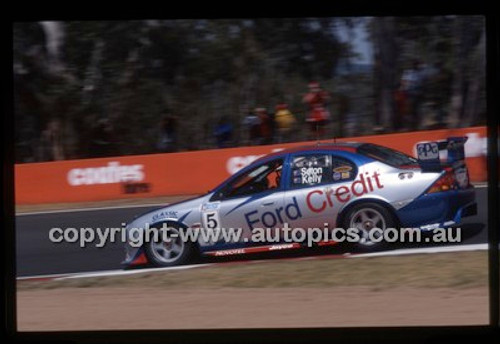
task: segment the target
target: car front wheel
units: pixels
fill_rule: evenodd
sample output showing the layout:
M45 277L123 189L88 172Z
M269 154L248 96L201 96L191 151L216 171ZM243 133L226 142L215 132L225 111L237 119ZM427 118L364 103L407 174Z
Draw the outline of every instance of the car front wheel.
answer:
M166 267L174 266L184 264L190 261L194 253L194 246L192 243L183 241L179 234L180 228L175 226L169 226L168 229L167 234L163 235L163 231L159 231L159 234L157 238L152 238L145 245L145 251L149 261L155 266Z

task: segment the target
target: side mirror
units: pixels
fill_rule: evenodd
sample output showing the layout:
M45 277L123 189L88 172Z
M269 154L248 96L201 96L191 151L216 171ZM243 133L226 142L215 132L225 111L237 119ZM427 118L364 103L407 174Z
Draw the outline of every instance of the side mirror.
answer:
M212 197L212 200L215 201L223 199L225 195L223 190L222 190L218 192Z

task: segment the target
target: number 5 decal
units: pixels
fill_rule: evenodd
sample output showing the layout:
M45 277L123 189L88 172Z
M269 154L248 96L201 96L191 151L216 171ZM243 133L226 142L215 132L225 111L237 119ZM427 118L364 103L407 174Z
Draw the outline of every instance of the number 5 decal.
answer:
M203 223L205 228L208 229L212 229L219 228L220 226L220 222L219 218L218 213L217 211L213 211L209 212L203 212Z

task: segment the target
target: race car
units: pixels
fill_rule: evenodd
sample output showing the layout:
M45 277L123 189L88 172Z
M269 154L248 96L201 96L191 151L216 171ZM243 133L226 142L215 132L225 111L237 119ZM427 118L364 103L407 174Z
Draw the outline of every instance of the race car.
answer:
M196 255L219 256L302 248L303 242L284 242L281 236L271 242L254 242L250 240L256 228L280 229L287 228L357 228L360 232L360 240L355 244L364 249L376 248L379 243L369 239L369 233L376 228L380 229L408 227L426 231L460 223L461 218L477 214L474 187L470 184L464 153L465 137L453 137L443 141L419 143L416 148L418 159L386 147L370 143L323 143L284 150L262 157L236 173L204 195L160 208L137 217L126 226L129 237L126 247L126 259L121 263L128 267L147 265L167 267L186 263ZM199 236L190 242L179 234L187 229L201 229L209 233L221 229L239 228L241 234L236 240L230 241ZM171 236L132 244L133 235L144 234L147 229L167 227ZM332 245L338 242L325 240L317 245Z

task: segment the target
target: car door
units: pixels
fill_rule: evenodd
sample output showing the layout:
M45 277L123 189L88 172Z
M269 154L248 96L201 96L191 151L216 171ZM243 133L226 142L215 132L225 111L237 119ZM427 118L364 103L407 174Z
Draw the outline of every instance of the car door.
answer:
M329 191L330 197L330 203L334 205L328 210L329 223L333 226L337 227L341 226L337 222L338 215L346 203L357 195L352 193L353 183L357 177L358 173L358 168L354 162L347 158L333 154L332 157L332 179ZM364 191L365 186L363 178L358 184L358 189L360 185Z
M283 190L282 174L284 162L284 158L279 158L266 161L259 164L238 174L216 192L208 202L202 205L202 225L208 229L220 228L224 230L231 228L241 228L242 232L240 243L249 245L253 228L281 228L283 224L282 212L284 195ZM217 244L224 244L221 240Z

